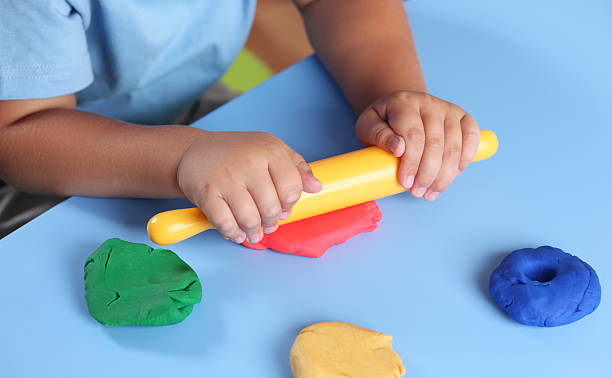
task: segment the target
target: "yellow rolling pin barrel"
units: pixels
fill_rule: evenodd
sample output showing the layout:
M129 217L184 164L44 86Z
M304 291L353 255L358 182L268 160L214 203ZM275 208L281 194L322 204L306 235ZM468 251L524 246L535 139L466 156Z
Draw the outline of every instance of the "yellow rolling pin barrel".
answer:
M291 215L288 219L279 222L280 225L341 209L406 191L397 181L397 172L399 165L399 159L377 147L370 147L335 156L310 163L313 173L323 184L322 190L316 194L303 193L299 201L294 205ZM147 225L148 234L153 242L160 245L167 245L179 242L206 230L215 228L198 208L188 208L162 212L151 218ZM473 161L484 160L494 155L498 147L497 136L491 130L481 130L479 149Z

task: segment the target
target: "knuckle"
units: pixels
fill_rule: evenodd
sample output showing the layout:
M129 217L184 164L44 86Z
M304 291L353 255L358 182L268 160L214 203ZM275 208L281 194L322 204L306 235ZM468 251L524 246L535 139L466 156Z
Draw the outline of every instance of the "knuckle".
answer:
M230 236L234 234L237 230L237 228L234 221L230 219L224 219L222 220L217 222L216 227L219 232L227 236Z
M256 231L259 229L260 223L260 219L257 218L259 217L250 217L240 221L240 228L246 231Z
M273 141L264 141L266 142L262 142L261 149L262 149L267 152L274 155L279 154L281 150L281 146L277 143Z
M262 213L264 217L268 220L273 220L279 217L281 213L281 209L279 204L267 204L262 206Z
M375 130L374 131L372 138L375 144L376 143L377 145L381 145L384 143L384 139L385 131L386 131L384 127L380 127Z
M196 191L197 195L201 198L206 199L204 198L209 198L211 193L213 192L213 185L209 182L205 182L199 186Z
M219 171L218 177L222 179L229 180L233 182L239 182L243 181L242 175L245 170L251 172L259 169L262 165L262 158L260 152L260 150L256 152L252 150L246 150L237 162L238 164L224 164Z
M280 139L273 135L265 132L257 132L257 134L259 141L257 148L264 151L271 153L277 153L283 150L283 145Z
M444 158L446 160L459 160L462 149L461 150L461 145L455 144L450 144L445 147Z
M442 148L444 144L444 142L443 137L442 137L438 135L432 135L427 138L426 139L425 143L426 147L431 148Z
M461 118L460 122L464 127L477 131L479 130L479 126L475 119L469 114L465 113Z
M409 91L400 91L393 94L393 98L400 100L407 101L412 101L414 98L420 96L417 93Z
M423 128L420 117L419 113L413 109L400 109L399 111L393 112L389 116L388 121L392 129L401 132L405 130L413 129L422 130Z
M431 163L424 166L420 166L417 176L415 180L423 184L427 187L431 185L436 179L439 173L438 167Z
M404 164L404 165L402 169L405 173L406 174L413 176L418 172L418 165L416 164Z
M450 109L449 108L449 113L457 115L459 119L460 118L468 113L460 106L455 104L449 103Z
M429 169L427 169L423 167L421 167L418 172L416 177L415 178L415 185L420 186L428 187L431 185L435 178L434 173Z
M480 133L476 131L467 131L463 133L463 137L464 143L473 144L479 144L480 140Z
M436 97L432 95L427 93L423 93L422 95L421 93L423 105L429 106L440 103L440 100Z
M425 135L424 131L420 128L417 128L413 127L406 130L405 134L405 138L410 142L418 144L423 144L425 140Z
M200 186L195 190L193 198L190 198L193 196L188 196L198 207L202 207L207 204L215 200L218 197L213 193L218 193L218 189L208 181Z
M312 171L311 167L304 159L300 157L300 160L296 163L296 167L307 172L311 172ZM296 187L298 186L297 184ZM301 187L300 188L301 190Z
M409 173L416 173L419 167L419 162L413 159L409 159L407 158L402 161L401 165L401 169Z
M290 207L294 205L299 199L300 198L302 189L300 188L294 188L290 190L289 190L283 195L281 200L285 208L286 207Z
M440 100L436 97L427 93L415 91L398 91L391 96L391 100L395 103L402 104L413 104L417 106L424 106L426 107Z

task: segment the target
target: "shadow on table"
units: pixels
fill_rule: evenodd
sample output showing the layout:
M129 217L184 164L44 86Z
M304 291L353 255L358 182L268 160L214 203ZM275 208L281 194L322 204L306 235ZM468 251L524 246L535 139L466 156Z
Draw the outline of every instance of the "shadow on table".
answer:
M506 313L495 304L492 299L489 292L489 282L490 276L493 271L501 262L508 253L507 251L505 252L499 252L491 254L482 266L480 270L476 274L475 280L483 296L491 306L495 307L499 311L505 314Z
M116 327L106 327L99 324L92 318L88 311L84 292L83 267L87 257L100 245L96 243L74 246L74 251L69 260L65 262L67 284L73 293L74 303L81 315L97 326L104 328L108 337L118 344L126 348L153 352L168 355L176 355L186 357L200 357L210 352L224 335L224 320L221 314L221 307L226 299L233 299L224 297L222 301L218 301L214 295L206 295L206 287L201 303L195 305L192 312L183 322L173 325L157 327L132 327L128 326ZM222 282L222 277L227 276L226 272L206 273L198 272L198 276L205 276L209 282ZM218 278L213 278L213 274Z
M111 340L126 348L153 352L165 355L171 355L192 358L202 357L208 354L219 345L219 340L224 339L225 325L221 310L221 304L212 296L208 296L204 293L201 303L194 305L193 311L183 322L172 325L156 327L108 327L104 330Z
M85 297L84 280L84 264L90 254L98 248L99 244L93 242L91 243L71 245L75 253L70 254L70 260L61 265L67 269L65 276L67 279L67 284L70 288L72 290L76 305L77 305L82 315L89 318L90 316L88 311Z
M321 321L316 321L298 324L294 327L283 332L282 335L277 335L279 340L281 340L278 345L278 349L274 351L278 359L278 377L293 377L290 365L290 352L294 342L302 329L312 324L327 321L325 320L319 320Z
M117 223L128 232L133 231L141 232L146 230L146 224L152 216L160 212L195 206L185 199L136 199L132 198L124 199L114 199L74 197L62 205L68 206L74 211L86 213L88 217L92 217L101 218L109 223Z

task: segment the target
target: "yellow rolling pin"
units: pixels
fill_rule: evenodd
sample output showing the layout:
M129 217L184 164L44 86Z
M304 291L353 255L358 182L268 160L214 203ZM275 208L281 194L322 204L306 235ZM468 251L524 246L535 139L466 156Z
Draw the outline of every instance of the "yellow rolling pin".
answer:
M322 190L314 194L304 192L299 200L294 206L290 217L279 222L280 225L341 209L406 191L397 181L397 172L399 165L399 159L376 146L362 149L310 163L313 173L323 184ZM197 207L163 212L151 218L147 225L148 234L153 242L160 245L172 244L183 240L214 227ZM499 144L496 136L491 130L481 130L479 149L473 161L478 161L490 158L497 150Z

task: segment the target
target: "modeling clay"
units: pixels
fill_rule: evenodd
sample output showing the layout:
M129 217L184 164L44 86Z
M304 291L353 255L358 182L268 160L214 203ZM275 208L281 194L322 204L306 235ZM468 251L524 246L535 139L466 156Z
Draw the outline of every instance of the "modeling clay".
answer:
M108 240L89 256L84 266L85 278L85 294L88 308L91 315L102 324L109 326L131 325L156 326L172 324L180 322L190 314L194 304L201 302L202 292L201 283L192 268L171 251L163 249L154 249L143 244L130 243L116 238Z
M329 247L339 244L360 233L372 231L377 228L377 224L380 220L382 215L375 202L371 201L362 204L279 226L278 230L271 234L264 234L264 238L258 243L254 244L246 242L242 243L247 247L260 250L269 248L282 253L292 254L310 257L321 257Z
M517 321L522 324L549 327L564 325L578 320L594 311L600 303L601 290L597 274L589 265L578 258L559 249L548 246L543 246L536 249L527 248L515 251L508 255L491 274L489 286L490 293L495 303Z
M405 369L400 358L391 347L392 336L383 334L348 323L336 322L326 322L312 325L301 330L294 343L290 352L290 365L295 378L373 377L380 378L389 378L400 377L405 374Z

